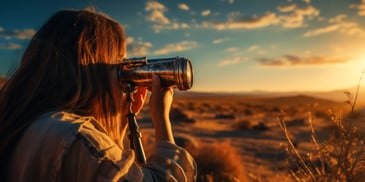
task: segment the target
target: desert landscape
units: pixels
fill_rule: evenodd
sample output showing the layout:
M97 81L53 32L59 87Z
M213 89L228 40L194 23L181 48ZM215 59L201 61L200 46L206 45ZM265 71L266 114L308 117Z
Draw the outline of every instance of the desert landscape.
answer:
M171 115L177 143L188 149L197 160L199 177L199 181L298 181L290 171L297 170L296 161L291 154L290 144L288 142L288 136L300 155L305 156L316 150L312 140L312 133L315 132L319 143L328 141L335 130L336 122L334 116L344 117L351 111L351 103L346 101L350 96L343 93L343 101L325 99L306 95L265 95L229 94L210 93L176 92ZM138 117L140 128L143 133L145 149L148 155L149 142L153 135L153 127L148 116L148 104L146 104ZM282 128L284 122L287 133ZM359 108L361 108L361 102L357 102ZM308 180L302 178L303 181L314 181Z
M177 144L187 149L196 160L198 167L198 181L219 181L275 182L308 181L363 181L363 172L365 161L363 144L364 118L364 105L365 107L363 88L359 88L358 94L352 90L343 90L324 93L269 93L263 92L257 93L253 92L247 93L205 93L185 91L175 91L174 99L171 111L172 124ZM154 132L149 113L148 103L146 103L137 118L143 137L143 143L147 156L152 143Z

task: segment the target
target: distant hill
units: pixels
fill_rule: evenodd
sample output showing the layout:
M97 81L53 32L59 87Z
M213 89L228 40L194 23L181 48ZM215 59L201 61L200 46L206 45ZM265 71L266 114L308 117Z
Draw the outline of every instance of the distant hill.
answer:
M305 105L306 104L321 103L323 106L323 104L328 105L332 105L338 103L338 102L331 100L320 98L315 97L306 95L297 95L295 96L286 96L270 98L265 99L265 102L272 103L279 103L277 104L284 103L300 103Z
M231 99L231 97L235 98L239 97L252 98L265 98L265 100L272 97L272 102L278 102L286 100L288 101L290 100L303 101L310 102L319 99L324 102L334 102L343 103L349 100L345 92L350 92L353 97L351 101L353 101L356 93L356 88L352 88L348 89L342 89L330 91L306 92L292 91L294 92L279 92L261 91L239 92L235 92L231 93L227 92L216 92L218 93L210 92L199 92L183 91L179 91L175 92L176 97L182 97L187 98L191 97L208 98L223 98ZM359 92L356 105L358 107L365 107L365 87L359 88Z

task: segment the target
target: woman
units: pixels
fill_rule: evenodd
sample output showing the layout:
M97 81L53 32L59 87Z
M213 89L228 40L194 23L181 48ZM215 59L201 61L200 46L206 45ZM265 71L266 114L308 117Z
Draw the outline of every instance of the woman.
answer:
M115 21L105 15L89 10L76 11L72 10L64 10L56 13L44 24L32 39L22 58L19 68L2 88L0 99L0 158L2 177L2 181L128 181L195 181L196 175L196 166L192 157L183 149L175 145L170 123L169 114L173 92L172 88L162 88L158 76L153 77L150 102L150 110L155 129L155 148L145 167L136 164L134 150L123 148L123 140L127 127L127 119L126 94L122 92L123 85L119 83L116 72L117 66L126 56L125 34L121 26ZM132 110L137 113L143 105L147 90L146 88L138 88L133 95L134 99Z

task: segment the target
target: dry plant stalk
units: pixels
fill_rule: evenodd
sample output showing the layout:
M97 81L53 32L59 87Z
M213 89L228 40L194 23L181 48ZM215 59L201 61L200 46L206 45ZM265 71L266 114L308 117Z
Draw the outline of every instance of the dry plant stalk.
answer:
M313 124L314 118L311 112L308 117L308 121L311 132L311 141L314 150L305 155L300 153L298 149L294 144L290 135L283 116L279 116L279 124L284 133L288 143L287 153L289 154L288 162L290 171L293 177L297 181L306 181L325 182L332 181L336 182L349 181L365 181L365 157L363 143L364 145L363 135L359 131L357 126L352 123L356 121L353 117L351 121L346 121L337 115L332 113L332 121L334 125L332 136L322 141L319 140L316 134Z

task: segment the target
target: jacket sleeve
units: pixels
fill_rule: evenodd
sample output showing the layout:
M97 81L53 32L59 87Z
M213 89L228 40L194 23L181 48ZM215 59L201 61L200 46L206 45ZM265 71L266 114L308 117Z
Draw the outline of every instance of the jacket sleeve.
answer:
M157 182L164 181L169 181L188 182L196 180L196 165L194 160L188 152L182 148L166 141L158 142L149 158L147 165L143 167L139 166L135 161L135 156L134 151L130 149L122 150L103 132L95 132L95 130L91 130L87 131L83 131L77 135L76 139L64 157L62 163L61 173L59 177L60 181L147 181L153 181Z

